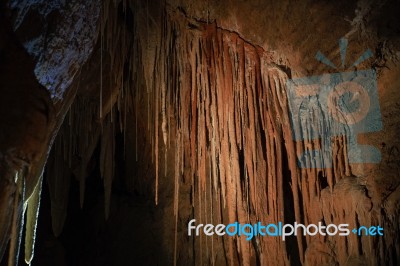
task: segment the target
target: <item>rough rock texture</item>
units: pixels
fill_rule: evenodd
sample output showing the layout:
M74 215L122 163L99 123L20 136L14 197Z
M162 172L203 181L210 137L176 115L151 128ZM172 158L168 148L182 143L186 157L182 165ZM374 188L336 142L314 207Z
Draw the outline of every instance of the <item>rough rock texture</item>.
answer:
M86 62L93 49L93 45L98 35L97 23L100 10L100 5L99 1L45 1L41 0L33 1L26 1L16 0L14 1L9 1L9 7L12 11L14 16L13 28L20 41L24 46L27 51L35 60L35 74L40 84L46 87L54 101L65 99L64 93L71 85L82 64Z
M54 108L47 91L36 80L33 73L33 63L22 47L18 43L2 13L1 18L1 51L0 84L2 93L0 110L1 116L0 121L2 130L0 134L1 180L1 199L0 252L0 256L4 255L6 245L11 235L10 262L14 259L11 254L15 253L19 232L19 225L22 220L21 213L23 201L26 200L25 196L30 196L37 184L41 181L38 167L43 167L43 159L46 155L50 145L50 137L55 123L54 114Z
M155 263L237 265L396 265L400 259L399 240L399 144L397 139L399 114L399 25L395 11L399 3L366 1L333 3L309 1L207 1L105 1L99 5L96 1L79 2L11 1L13 31L6 27L0 48L15 58L26 56L20 62L35 61L26 68L26 78L15 78L16 69L3 60L0 81L6 96L0 110L1 124L7 138L0 142L2 154L16 145L23 147L22 158L34 174L20 174L19 183L5 176L21 169L3 155L1 174L0 242L0 251L4 251L13 224L12 239L17 239L18 219L11 223L8 207L20 205L25 180L28 197L34 195L28 202L29 218L36 212L38 189L44 162L53 138L57 133L46 168L46 181L53 234L60 237L59 241L49 234L46 238L54 252L57 263L109 265L124 265L128 262ZM319 49L338 66L341 59L337 42L342 36L349 40L346 61L347 68L369 47L375 56L348 71L373 68L378 73L378 88L384 131L360 135L358 141L379 147L382 154L381 164L349 164L347 156L346 139L340 136L331 140L334 154L333 167L328 169L299 169L296 156L321 144L320 140L305 142L293 140L286 88L286 79L342 71L330 69L314 58ZM241 237L187 237L187 222L194 218L199 223L278 223L348 223L351 227L381 225L385 231L384 237L301 236L291 237L284 242L275 237L255 237L250 242ZM34 86L47 93L44 101L56 119L50 126L18 97ZM156 250L159 258L128 251L144 246ZM141 215L144 226L124 222L124 211L129 212L125 219L133 222L135 215ZM82 229L68 218L70 212L82 218ZM36 142L23 132L34 132L43 138ZM37 128L20 128L30 119ZM87 239L90 248L74 244ZM327 118L317 124L323 127L330 126ZM33 65L38 80L44 87L39 86L33 77ZM22 43L32 58L27 56L18 43ZM77 214L79 205L87 215ZM27 27L32 24L36 27L28 34ZM12 99L21 106L11 108ZM15 89L6 90L8 84L15 84ZM10 155L13 160L21 157L18 153ZM38 100L42 94L34 92L33 97ZM46 247L40 246L41 254L46 254ZM134 207L124 201L139 202ZM24 159L31 154L39 159ZM34 239L27 237L28 248ZM83 253L81 260L73 254ZM133 232L125 238L122 232Z
M92 21L94 27L90 27L90 23L79 22L86 12L94 11L83 8L80 15L76 9L84 6L75 4L75 17L68 16L51 18L51 11L62 11L58 5L45 9L36 2L16 1L1 4L1 88L2 92L0 113L1 119L0 147L1 151L1 200L2 204L1 215L1 232L0 255L4 254L11 234L9 253L9 264L13 265L14 255L18 256L18 252L20 229L23 224L25 210L27 214L26 227L26 261L29 262L32 258L38 209L43 168L47 159L52 143L66 113L64 109L68 108L72 101L76 90L70 84L77 70L76 67L86 59L81 56L86 52L88 57L91 51L88 47L82 53L74 52L64 54L65 58L52 52L58 45L58 50L66 52L72 49L67 42L72 30L87 29L92 34L91 44L86 44L93 47L96 34L97 19ZM61 65L58 60L65 62L62 72L59 68L53 72L44 70L44 65L50 66ZM46 23L41 25L38 12L35 8L42 10L42 21L47 19ZM57 101L56 94L64 92L69 87L68 93L62 94L62 101ZM50 30L48 22L61 27ZM67 29L66 23L73 25L74 29ZM30 41L39 41L31 47ZM83 47L79 41L74 47ZM33 29L29 25L38 26ZM19 28L23 34L19 36Z

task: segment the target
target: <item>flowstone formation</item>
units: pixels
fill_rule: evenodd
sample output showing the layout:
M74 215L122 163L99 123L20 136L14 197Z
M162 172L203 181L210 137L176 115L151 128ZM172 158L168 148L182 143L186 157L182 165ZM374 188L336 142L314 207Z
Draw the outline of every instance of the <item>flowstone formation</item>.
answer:
M0 121L5 133L0 133L1 163L0 192L0 255L12 266L18 259L19 247L25 246L25 261L32 262L35 241L41 194L45 194L51 214L52 233L63 241L67 255L67 243L82 241L63 235L66 226L69 231L75 202L91 217L91 228L82 227L96 237L117 232L136 232L134 227L123 223L118 210L132 208L132 213L123 213L127 220L141 214L154 232L143 243L154 242L159 256L139 260L144 263L235 265L395 265L399 258L399 182L396 158L399 107L397 101L399 40L394 33L398 28L392 19L393 4L388 2L377 7L364 1L323 5L306 1L301 5L254 1L226 6L216 2L192 3L172 1L97 1L60 3L10 1L4 10L0 47L10 61L1 60L0 84L5 97L1 97ZM359 135L355 141L346 137L350 123L328 137L298 138L293 123L293 108L288 81L315 75L334 74L313 56L320 50L335 63L341 62L343 52L335 46L342 36L348 39L347 58L356 62L362 52L370 47L374 55L351 67L351 71L374 70L377 90L373 103L381 104L383 130ZM188 236L187 225L193 219L202 224L256 223L349 224L349 228L379 225L385 229L382 237L297 234L287 238L255 236L250 241L238 236ZM135 261L134 253L125 250L139 248L138 240L121 237L121 243L107 246L112 240L103 237L91 246L93 252L82 253L85 260L101 264L93 254L102 254L108 262ZM380 163L353 163L351 155L352 141L376 147L382 155ZM324 145L329 145L329 163L313 167L298 160L309 151L320 149ZM334 121L327 117L317 122L311 113L300 125L303 135L335 127ZM102 208L89 207L100 193ZM130 206L139 198L145 200L144 208ZM13 62L30 62L22 70L13 66ZM338 14L346 17L337 21L325 14ZM20 240L25 216L25 241ZM30 24L37 25L31 35L27 35ZM393 25L382 32L376 25ZM94 179L102 183L101 188L94 188ZM105 246L110 247L109 252L100 252ZM129 194L128 204L122 200Z

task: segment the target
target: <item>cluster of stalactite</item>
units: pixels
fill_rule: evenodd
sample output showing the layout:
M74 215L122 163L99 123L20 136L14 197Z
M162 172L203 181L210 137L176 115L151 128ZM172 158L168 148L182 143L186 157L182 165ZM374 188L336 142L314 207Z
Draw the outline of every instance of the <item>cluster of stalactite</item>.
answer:
M327 169L299 169L297 159L303 152L320 148L322 140L293 141L286 89L286 83L290 74L287 67L276 65L272 54L243 40L238 34L219 28L216 24L189 19L181 12L168 9L161 21L161 45L155 48L154 59L142 48L143 63L154 60L154 64L144 64L144 76L146 87L154 102L149 108L154 111L151 135L154 140L153 150L155 155L156 182L155 199L157 203L157 184L160 177L159 161L164 157L170 166L174 162L174 178L175 188L174 211L176 220L175 237L175 263L182 251L183 242L177 243L184 236L178 235L179 223L185 227L188 217L180 217L180 184L185 180L191 180L191 204L193 208L192 218L202 223L254 223L258 221L312 224L348 223L350 228L380 223L380 215L371 211L372 207L366 188L357 177L353 176L347 158L346 137L334 137L327 143L332 145L332 167ZM295 263L336 263L343 264L354 259L372 261L386 260L384 256L375 253L373 246L384 247L372 238L353 235L344 238L339 236L304 236L298 233L297 238L284 242L277 238L256 237L253 241L248 241L243 237L237 238L199 237L194 239L195 262L210 264L216 263L218 251L224 250L226 263L233 264L239 261L245 265L257 262L268 265L278 261L284 264ZM334 127L333 121L329 119L319 121L312 117L302 125L308 131ZM160 146L166 151L173 148L175 159L160 155ZM173 127L169 121L170 116L176 121ZM391 239L388 243L393 248L396 242ZM170 146L172 138L175 146Z
M104 182L106 218L109 212L111 191L115 166L115 135L117 131L126 132L127 119L134 120L136 124L134 135L138 136L138 120L147 124L146 130L150 141L152 159L155 169L154 195L156 205L159 200L159 179L174 180L174 204L175 234L174 263L180 263L179 259L190 248L195 250L192 260L199 264L238 263L248 265L257 262L263 265L300 263L345 263L351 258L366 256L376 261L385 257L373 252L373 238L326 236L305 236L301 234L284 242L278 237L254 237L251 242L242 237L212 237L200 236L187 239L185 228L189 217L200 223L226 224L234 222L253 224L257 222L272 223L350 223L350 228L378 222L370 212L371 205L364 186L356 182L346 158L345 139L340 137L332 140L334 159L331 169L299 169L297 161L298 155L321 145L320 140L294 142L292 134L286 87L286 82L290 75L287 67L275 64L274 55L248 42L235 33L219 28L217 24L188 18L180 11L172 10L166 6L160 6L160 21L147 16L145 22L156 30L159 36L147 36L142 24L139 28L137 19L144 16L136 13L134 5L124 1L120 3L109 2L103 6L100 18L100 50L99 101L87 101L78 97L67 115L56 139L47 166L47 174L52 206L53 231L57 236L61 233L66 214L70 177L75 176L80 181L81 193L80 205L84 204L85 180L87 176L87 167L96 146L100 145L100 172ZM191 187L190 197L192 209L191 217L181 215L181 184L188 181ZM121 14L133 17L133 24L121 23ZM168 167L173 167L174 176L168 176ZM138 142L126 149L138 149ZM134 158L126 158L127 162L138 158L137 150ZM154 46L150 40L158 40ZM138 112L145 115L138 118Z
M191 178L193 217L200 223L226 224L234 222L255 224L258 220L271 223L286 222L317 223L324 220L319 203L324 182L332 188L349 169L343 152L338 151L333 169L297 169L297 156L308 147L319 143L297 143L293 142L285 85L288 78L285 67L275 65L271 54L245 41L237 34L218 28L214 22L210 24L187 20L181 13L169 12L162 38L165 46L160 48L160 63L153 71L156 78L156 104L172 106L177 124L172 136L175 140L175 216L179 217L179 187L183 176ZM226 262L233 265L238 260L245 265L257 262L268 265L277 261L286 264L304 261L305 250L310 242L325 240L298 235L297 240L284 242L277 238L256 237L252 242L242 237L236 238L199 237L193 241L196 252L195 260L202 264L213 264L218 256L214 250L225 250ZM343 148L343 140L337 139L338 146ZM163 100L162 95L172 95ZM184 165L189 165L188 170L184 170Z
M25 239L24 237L25 248L24 252L25 256L25 260L28 264L32 261L34 253L34 247L36 235L36 230L39 206L40 206L40 198L42 182L42 177L40 177L38 182L29 198L26 197L26 190L25 177L27 174L27 169L23 166L20 170L14 171L11 178L15 180L15 195L17 195L12 202L13 209L9 211L11 217L12 217L10 229L10 237L8 257L8 265L16 265L18 261L20 252L20 248L22 241L22 231L25 227ZM6 249L1 246L0 253L1 258L5 253ZM26 214L26 220L24 219Z
M100 146L99 169L104 182L105 218L109 216L111 189L115 166L115 136L117 132L126 132L125 127L128 119L132 119L133 108L137 108L139 93L133 93L137 78L136 74L139 61L134 60L139 52L137 39L134 43L132 34L128 35L126 25L118 23L118 19L110 17L110 13L116 16L117 8L113 2L105 2L102 8L100 20L100 32L99 36L100 48L99 57L100 65L96 90L99 92L97 96L80 95L80 91L85 91L89 85L78 82L78 93L66 116L55 141L52 150L47 166L48 181L51 198L53 231L58 236L62 231L66 215L70 182L70 178L74 176L80 183L80 206L83 207L85 195L85 183L89 173L87 168L97 146ZM122 13L126 13L125 3L120 6Z

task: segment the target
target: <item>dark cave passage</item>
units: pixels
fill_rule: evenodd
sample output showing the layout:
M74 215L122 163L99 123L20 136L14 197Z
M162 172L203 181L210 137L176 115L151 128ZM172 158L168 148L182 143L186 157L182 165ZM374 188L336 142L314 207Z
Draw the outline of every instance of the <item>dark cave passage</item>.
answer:
M43 190L38 228L36 255L32 265L134 265L158 265L170 260L165 252L161 239L163 235L163 227L162 206L155 206L153 198L139 191L130 194L125 188L123 171L115 175L114 184L112 191L109 219L105 220L104 215L104 190L103 181L100 176L99 168L94 165L86 180L85 201L82 209L80 208L79 195L79 183L74 176L71 180L67 216L62 233L59 237L55 238L51 229L51 203L47 186ZM97 148L92 159L92 164L99 164L99 148ZM124 169L123 156L118 157L119 169ZM120 145L118 150L122 149L121 141L117 141ZM48 181L46 175L44 181ZM117 138L121 139L120 134Z

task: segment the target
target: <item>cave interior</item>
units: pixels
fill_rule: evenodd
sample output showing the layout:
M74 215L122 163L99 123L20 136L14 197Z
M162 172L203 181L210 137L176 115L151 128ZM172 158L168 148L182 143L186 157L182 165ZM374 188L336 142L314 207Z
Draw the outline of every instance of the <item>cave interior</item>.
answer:
M321 1L225 0L190 1L180 0L89 0L85 1L7 0L0 4L0 265L355 265L399 265L400 261L400 48L400 2L396 0ZM381 226L383 235L290 235L284 241L278 237L253 236L249 241L245 236L188 235L188 222L195 219L198 224L258 223L348 224L350 228Z

